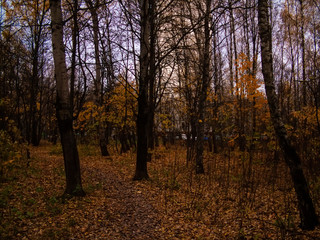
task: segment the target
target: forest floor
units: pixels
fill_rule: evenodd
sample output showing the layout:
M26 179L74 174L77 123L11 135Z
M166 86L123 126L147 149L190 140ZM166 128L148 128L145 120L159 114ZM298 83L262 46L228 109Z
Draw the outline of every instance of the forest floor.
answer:
M320 239L320 228L310 231L302 231L298 228L299 220L294 193L290 181L284 180L287 172L281 164L267 166L263 161L250 161L250 169L247 161L239 161L239 155L228 154L207 156L205 163L207 173L203 175L194 175L192 167L185 164L185 150L182 146L169 149L162 147L153 152L154 158L149 167L150 181L132 181L135 167L135 153L114 154L110 157L100 157L97 148L89 145L79 145L83 185L87 196L68 199L61 198L65 185L64 171L61 147L44 142L38 147L30 147L31 157L28 163L24 162L12 169L5 181L0 183L0 239L144 239L315 239Z

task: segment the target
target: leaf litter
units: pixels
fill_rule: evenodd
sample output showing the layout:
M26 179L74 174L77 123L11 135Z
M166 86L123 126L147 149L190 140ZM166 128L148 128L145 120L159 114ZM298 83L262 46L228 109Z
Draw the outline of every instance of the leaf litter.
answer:
M299 218L294 193L290 184L277 184L276 190L272 184L267 184L261 180L254 187L237 176L238 167L234 166L233 177L226 173L223 159L217 155L214 164L207 159L207 169L214 169L213 173L199 176L193 174L192 164L186 165L184 149L157 149L154 155L161 155L161 158L154 158L149 166L150 181L132 181L135 167L135 158L132 152L120 155L114 153L112 158L101 157L98 152L87 155L80 152L83 186L87 196L80 198L64 199L60 197L64 191L65 181L62 156L53 152L50 144L44 143L39 147L31 147L30 167L22 166L18 175L11 180L0 184L1 200L1 218L0 239L142 239L319 239L320 233L319 226L315 231L304 232L298 229Z

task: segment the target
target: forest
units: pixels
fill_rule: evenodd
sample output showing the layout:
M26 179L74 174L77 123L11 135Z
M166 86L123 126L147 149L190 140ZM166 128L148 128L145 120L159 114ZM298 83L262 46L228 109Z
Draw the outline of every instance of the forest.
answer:
M320 239L320 4L318 0L48 0L0 0L0 239L236 239L240 240L277 239Z

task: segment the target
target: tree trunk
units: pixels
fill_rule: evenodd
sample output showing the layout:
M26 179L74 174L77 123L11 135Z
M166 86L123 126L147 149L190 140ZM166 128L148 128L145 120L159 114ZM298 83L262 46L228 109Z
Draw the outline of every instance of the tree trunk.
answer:
M154 7L155 1L153 0L149 0L149 6L151 5L151 7L149 7L149 12L150 36L150 43L149 64L149 84L148 103L149 107L148 126L148 149L152 151L154 148L154 126L155 104L155 99L154 88L156 71L155 60L155 46L156 42L155 21L154 22L155 14L155 5ZM150 152L148 155L148 162L151 162L152 155Z
M301 41L302 59L302 97L303 97L302 101L303 107L307 106L307 91L306 66L306 60L305 41L305 36L304 23L305 25L304 16L304 8L303 1L301 0L299 0L300 5L301 29Z
M139 88L138 104L137 127L137 152L136 169L135 173L134 180L140 180L149 178L147 170L148 150L148 119L149 115L148 110L149 110L148 103L148 88L150 80L149 78L150 76L148 72L149 66L150 35L149 5L150 5L149 0L141 0L140 2L141 14L140 12L141 19L140 48L140 65Z
M126 126L124 126L120 131L119 135L120 145L121 143L121 148L120 152L121 154L124 153L128 152L130 149L129 141L128 136L128 132L126 128Z
M94 80L95 94L95 102L97 106L102 106L103 104L103 95L101 69L100 53L99 46L99 21L97 11L97 9L99 5L99 1L95 1L95 6L91 0L86 0L86 3L90 11L92 22L93 36L95 56L95 69L96 75ZM100 149L102 156L109 156L109 153L107 147L107 142L105 132L105 123L104 125L101 121L97 126L97 130L99 138L99 143Z
M31 127L30 125L31 131L31 144L34 146L38 146L40 142L40 139L41 135L38 135L39 124L42 122L38 121L38 116L36 115L40 114L40 113L37 108L37 96L39 92L39 81L37 67L38 69L38 62L37 60L33 60L33 73L31 77L31 91L30 96L31 94L30 105L30 121ZM37 58L38 56L34 57Z
M153 101L149 101L149 107L148 122L147 127L148 131L147 136L148 134L148 148L149 152L147 161L151 163L152 155L150 152L151 151L154 149L154 105L153 107L154 102Z
M202 75L201 90L199 98L198 109L198 117L196 125L197 127L196 155L196 174L203 174L204 172L203 162L204 140L204 122L205 104L207 96L207 91L209 86L210 80L209 74L210 68L210 47L209 49L211 39L210 34L209 22L211 5L211 0L206 0L206 11L204 21L204 44L201 56L203 57L202 62Z
M281 118L278 106L278 99L276 95L273 74L272 42L271 27L269 21L268 4L268 0L258 0L258 17L259 33L261 41L261 50L262 68L264 79L266 92L271 116L276 135L287 165L288 165L298 200L298 205L300 213L301 223L300 227L303 229L314 229L317 224L319 223L317 218L312 200L310 196L308 185L303 172L300 158L296 151L289 141L286 130Z
M63 39L63 24L61 6L61 0L50 0L50 4L52 24L52 41L55 70L55 74L57 93L56 111L61 139L61 141L63 152L66 177L66 187L65 194L76 196L84 196L85 194L82 188L79 157L73 130L73 119L70 101L69 83L67 77L67 71L65 57L65 50Z
M39 92L39 87L38 66L38 54L39 44L35 42L35 49L33 49L32 54L32 71L30 91L30 107L29 105L30 113L30 117L31 139L31 144L34 146L38 146L40 142L40 136L38 136L38 126L40 123L37 118L38 111L37 106L37 96Z
M40 1L35 1L34 15L32 15L32 20L33 24L29 25L30 29L31 36L31 54L32 70L30 88L30 107L31 141L32 145L37 146L39 145L41 139L42 127L43 124L41 120L41 107L38 110L38 102L41 106L41 96L39 100L38 95L41 95L39 85L42 78L39 75L39 68L43 69L43 65L40 61L42 53L41 48L43 44L43 39L44 37L43 33L45 26L44 27L45 11L45 4Z
M147 170L148 152L148 147L147 132L148 134L147 126L148 110L146 93L142 93L142 91L139 92L138 105L137 130L137 154L136 169L135 173L134 180L138 180L147 179L149 178Z

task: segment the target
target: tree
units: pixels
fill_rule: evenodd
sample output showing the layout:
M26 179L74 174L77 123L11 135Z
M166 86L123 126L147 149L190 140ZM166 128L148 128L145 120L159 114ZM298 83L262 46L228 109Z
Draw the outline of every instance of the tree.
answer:
M130 147L134 145L132 138L133 134L135 130L135 118L137 102L136 99L136 94L133 83L130 84L127 79L126 79L119 75L118 79L119 83L116 84L112 93L110 97L108 98L105 106L108 108L107 118L109 123L112 124L113 128L118 136L120 141L121 146L120 153L124 153L130 150Z
M211 6L211 0L206 0L205 5L204 28L204 41L202 49L199 49L200 54L198 55L202 56L201 63L201 84L200 82L201 89L199 93L199 97L197 111L198 117L196 125L197 127L197 132L196 153L196 173L200 174L204 173L203 161L204 141L204 123L205 103L207 98L207 94L210 82L210 44L211 40L210 33L210 25L209 25Z
M92 20L93 40L94 45L95 67L95 77L94 81L95 91L94 98L95 96L95 101L98 106L101 106L103 102L103 89L101 69L99 43L99 22L98 15L97 11L100 4L99 0L94 3L90 0L86 0L86 3L90 11L91 16ZM99 139L99 143L102 156L109 156L109 153L107 148L106 129L104 122L100 122L97 127L98 131Z
M290 142L287 135L287 131L282 121L279 109L279 105L274 83L273 68L272 45L272 37L269 14L268 0L258 0L258 17L259 33L261 41L261 51L262 69L267 97L273 126L287 165L288 165L298 200L298 205L300 213L301 224L300 227L307 230L315 228L319 223L309 191L308 185L303 172L300 158L295 149Z
M19 23L17 25L13 24L9 27L13 35L17 34L19 39L28 52L22 57L27 59L31 69L28 73L25 73L24 80L26 86L23 90L23 95L20 97L23 99L25 108L22 119L24 120L24 129L21 129L24 134L27 141L35 146L39 145L44 125L43 122L43 107L44 103L43 100L44 92L41 86L45 85L45 72L46 60L45 55L47 50L48 18L47 16L49 3L48 1L41 1L37 0L33 1L3 1L3 6L6 12L6 20Z
M50 0L50 4L52 25L52 44L55 69L56 89L57 93L56 98L56 111L61 140L61 143L63 151L66 179L66 187L65 194L76 196L84 196L85 192L83 191L81 181L80 164L76 141L73 130L73 116L71 106L69 84L65 56L65 48L63 40L63 23L61 5L61 0Z
M154 80L150 78L150 52L154 50L150 50L151 44L150 40L151 36L151 21L155 21L151 17L155 7L155 4L153 0L140 0L140 22L141 26L140 35L140 56L139 60L140 64L140 71L138 85L139 90L138 103L137 128L137 154L136 169L135 173L134 180L148 179L149 178L147 170L148 150L148 129L149 109L149 90L150 82Z

